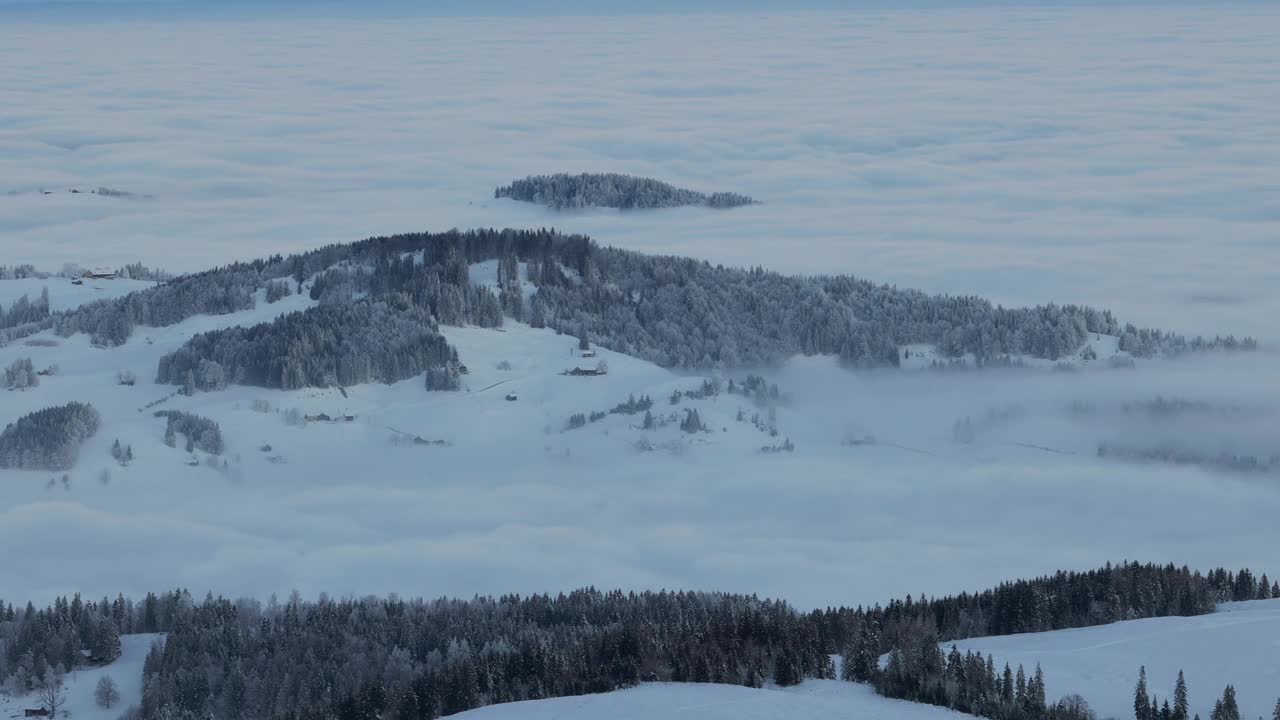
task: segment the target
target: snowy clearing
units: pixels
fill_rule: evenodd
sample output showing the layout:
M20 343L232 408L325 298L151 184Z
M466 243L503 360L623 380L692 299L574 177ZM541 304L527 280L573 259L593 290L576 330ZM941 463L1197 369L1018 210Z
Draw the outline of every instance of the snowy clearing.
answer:
M1189 618L1176 617L1144 619L1086 628L1039 633L972 639L955 643L961 651L972 650L994 655L998 667L1022 664L1030 671L1038 661L1046 673L1048 695L1052 698L1069 692L1082 694L1101 718L1131 718L1134 690L1140 665L1146 667L1149 691L1171 701L1178 670L1185 672L1191 712L1207 718L1227 683L1235 686L1242 718L1270 717L1280 692L1280 599L1221 604L1217 613Z
M162 634L121 635L121 656L107 665L78 669L66 674L64 679L65 705L58 712L71 720L116 720L127 708L141 704L143 666L147 655L155 642L164 640ZM7 717L22 717L24 709L42 707L34 695L11 697L0 693L0 715ZM115 682L120 701L110 708L99 707L95 699L95 688L102 677L109 677Z

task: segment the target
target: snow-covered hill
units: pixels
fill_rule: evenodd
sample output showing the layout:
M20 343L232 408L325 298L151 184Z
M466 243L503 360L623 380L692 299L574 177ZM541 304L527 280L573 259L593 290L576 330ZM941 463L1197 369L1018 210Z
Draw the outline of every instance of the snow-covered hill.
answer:
M1069 692L1082 694L1101 718L1131 718L1133 694L1140 666L1146 666L1149 691L1171 701L1178 671L1183 670L1189 690L1190 711L1206 719L1227 683L1235 686L1242 718L1270 717L1280 692L1280 599L1223 604L1215 614L1187 618L1179 617L1144 619L1080 629L973 639L955 643L962 651L971 650L994 655L998 668L1006 662L1033 668L1039 662L1046 674L1048 695L1053 698Z
M755 689L731 685L654 683L611 693L521 702L486 707L455 715L458 720L681 720L886 720L957 720L971 717L940 708L878 697L869 686L837 681L810 680L792 688Z
M1171 433L1176 425L1134 420L1119 404L1176 393L1258 410L1247 425L1186 425L1201 442L1268 445L1280 391L1264 382L1274 359L1263 355L1141 364L1137 372L848 372L832 357L795 358L784 367L757 371L780 390L776 404L725 391L748 372L685 374L597 347L595 357L581 357L576 338L510 321L501 329L442 327L468 369L462 392L427 392L420 377L393 384L285 391L242 386L186 397L153 382L159 358L198 332L265 321L314 304L305 292L268 305L260 292L256 308L222 316L197 316L166 328L139 327L120 348L93 348L85 334L61 339L48 332L0 347L0 368L28 356L37 369L60 366L35 389L0 393L0 428L31 411L72 401L91 402L104 420L64 483L61 472L1 470L0 540L11 585L38 602L59 593L135 594L177 585L235 595L343 593L461 594L548 591L588 585L630 588L677 587L757 592L810 606L880 602L910 592L936 594L992 585L1005 579L1133 557L1208 567L1225 562L1267 570L1280 495L1266 482L1185 468L1131 465L1094 457L1098 441L1124 434ZM218 421L229 448L216 464L191 467L185 449L166 447L159 410L186 410ZM607 413L632 397L653 399L654 429L643 429L644 414ZM54 307L76 304L83 286L49 285ZM302 415L354 416L351 422L288 423L292 409ZM675 391L698 391L709 378L721 382L719 395L670 399ZM134 462L123 468L110 457L114 440L133 447ZM576 378L561 372L605 361L608 375ZM681 432L686 410L697 410L706 432ZM1097 413L1081 420L1065 411L1076 400L1096 406ZM957 443L955 423L973 417L973 438ZM1131 522L1131 506L1159 509L1141 525ZM579 429L566 428L577 414L606 413ZM87 546L119 558L109 567L88 557ZM479 284L497 268L475 266L471 273ZM134 387L116 384L122 369L137 375ZM762 453L790 439L795 452Z

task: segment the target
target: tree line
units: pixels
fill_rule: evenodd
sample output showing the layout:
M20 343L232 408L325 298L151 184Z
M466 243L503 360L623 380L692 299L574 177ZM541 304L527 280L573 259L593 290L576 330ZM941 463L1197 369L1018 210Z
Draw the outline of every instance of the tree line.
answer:
M1259 593L1264 580L1246 571L1199 574L1180 567L1128 563L1083 573L1065 573L1008 583L989 591L932 599L897 599L884 606L797 611L784 602L734 594L685 592L604 592L589 588L564 594L428 600L373 598L305 601L296 595L284 603L207 597L198 603L180 589L134 603L121 597L110 604L112 620L120 632L167 632L167 642L151 651L146 663L142 718L381 718L406 720L433 718L492 703L606 691L650 680L731 683L758 687L768 679L782 685L835 676L832 654L842 655L842 677L874 684L882 694L945 705L995 718L1086 718L1087 704L1072 698L1052 703L1041 695L1042 673L1019 679L1008 671L997 676L991 658L942 653L938 643L973 635L1069 628L1129 618L1210 613L1214 600ZM0 604L0 636L10 654L50 658L49 648L34 641L28 624L47 625L65 599L43 614ZM877 660L887 652L889 659L883 672Z

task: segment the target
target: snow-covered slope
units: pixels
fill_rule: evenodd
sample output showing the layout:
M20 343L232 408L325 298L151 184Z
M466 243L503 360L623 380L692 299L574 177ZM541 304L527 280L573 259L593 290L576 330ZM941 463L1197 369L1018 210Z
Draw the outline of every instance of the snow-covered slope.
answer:
M71 720L113 720L119 717L124 709L141 704L143 667L147 655L154 643L163 641L163 634L136 634L121 636L121 657L105 666L77 671L66 676L67 714ZM100 708L95 701L95 690L100 677L110 676L114 681L120 694L120 702L109 709Z
M931 706L886 699L875 695L869 686L837 681L810 680L794 688L755 689L730 685L653 683L626 690L602 694L521 702L486 707L453 716L461 720L837 720L961 720L970 716Z
M126 708L141 704L143 666L147 655L154 643L164 640L162 634L121 635L121 656L108 665L81 669L65 674L64 683L65 704L59 711L59 716L74 720L116 720ZM11 697L0 693L0 717L22 716L24 708L40 708L40 701L33 695L22 697ZM102 677L109 677L115 682L120 700L110 708L99 707L94 696L97 685Z
M1074 692L1086 697L1100 717L1131 718L1133 695L1140 665L1146 667L1149 691L1171 701L1178 670L1183 670L1189 688L1190 711L1208 719L1214 703L1228 683L1235 686L1242 718L1270 717L1280 692L1280 599L1223 604L1216 613L1204 616L1144 619L1080 629L973 639L956 643L961 651L972 650L994 655L998 668L1007 662L1016 667L1020 662L1030 670L1038 661L1046 673L1048 695L1052 698Z
M240 386L184 398L153 382L158 359L199 331L261 322L314 304L305 293L226 316L197 316L167 328L139 327L121 348L94 348L85 335L59 339L49 332L0 347L0 369L29 356L36 368L60 367L32 390L0 393L0 427L33 410L73 401L92 402L104 421L64 483L60 472L0 470L0 539L8 584L36 602L69 593L138 595L171 586L264 598L274 592L443 594L556 592L575 587L674 587L742 591L787 598L802 606L872 603L911 593L955 592L1063 568L1085 568L1128 557L1210 566L1226 562L1271 572L1280 495L1272 484L1185 468L1129 465L1093 456L1099 439L1137 430L1118 404L1177 393L1264 411L1215 435L1204 422L1189 428L1207 441L1242 443L1252 431L1262 449L1273 433L1280 388L1265 383L1275 359L1264 355L1141 364L1136 372L850 373L829 357L797 358L784 367L758 371L781 390L776 408L728 393L669 402L673 391L697 390L710 375L742 382L748 372L685 374L604 349L584 359L573 337L509 321L500 329L444 327L468 369L462 392L427 392L420 377L392 384L285 391ZM219 422L227 443L226 467L188 467L186 451L163 444L164 423L155 410L188 410ZM614 414L566 431L571 415L607 411L632 397L650 396L658 428L642 430L643 414ZM353 415L353 422L288 424L288 410L301 414ZM696 409L709 432L685 433L678 427L686 409ZM956 443L952 428L959 417L974 417L972 443ZM135 461L122 468L109 455L114 440L133 446ZM1063 411L1076 399L1096 404L1099 412L1081 421ZM572 377L562 371L607 362L605 377ZM54 303L75 303L69 283L49 286ZM137 374L134 387L116 384L121 369ZM86 547L117 557L113 564L97 563ZM1143 524L1131 522L1136 505L1153 511ZM763 454L790 438L796 451ZM1137 427L1171 436L1173 425ZM493 272L476 266L472 276L481 283ZM414 436L448 445L413 445Z
M25 295L33 301L39 298L44 289L49 289L50 309L54 311L71 309L92 301L119 297L156 284L149 281L121 279L103 280L84 279L80 285L74 285L70 279L62 277L49 277L47 278L28 278L0 280L0 304L6 308L16 300Z

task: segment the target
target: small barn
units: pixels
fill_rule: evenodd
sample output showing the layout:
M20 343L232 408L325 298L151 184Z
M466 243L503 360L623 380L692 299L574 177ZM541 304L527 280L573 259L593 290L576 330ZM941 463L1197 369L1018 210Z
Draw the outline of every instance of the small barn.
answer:
M566 371L564 374L572 376L596 376L603 375L606 373L598 369L587 369L576 367L571 370Z

